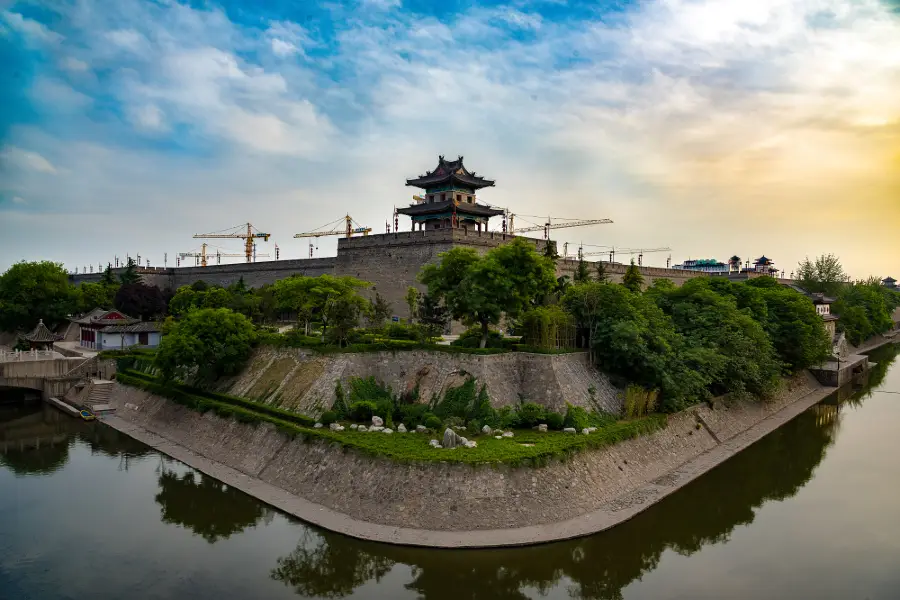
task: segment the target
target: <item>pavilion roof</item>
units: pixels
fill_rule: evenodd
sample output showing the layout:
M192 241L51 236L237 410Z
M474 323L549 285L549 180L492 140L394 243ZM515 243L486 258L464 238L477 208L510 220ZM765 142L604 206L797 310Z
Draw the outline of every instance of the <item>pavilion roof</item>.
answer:
M79 318L72 319L72 322L84 325L127 325L139 322L140 320L128 316L117 310L110 310L97 308Z
M441 154L437 167L423 175L406 181L406 185L426 189L449 183L457 183L466 188L477 189L493 186L496 182L477 175L474 171L468 171L463 164L463 157L459 156L456 161L448 161Z
M24 339L30 342L53 342L62 340L63 336L55 334L47 328L42 319L40 319L38 324L30 333L22 335Z
M162 331L162 322L146 321L145 321L127 325L112 325L104 328L102 333L133 333L156 332Z
M418 216L445 213L453 209L454 201L446 201L444 202L424 203L411 205L407 207L397 209L397 212L409 216ZM467 214L475 216L484 217L498 216L504 214L504 210L500 209L496 209L479 204L459 203L456 207L456 212L463 215Z
M897 280L889 276L882 280L883 283L895 283L898 281Z

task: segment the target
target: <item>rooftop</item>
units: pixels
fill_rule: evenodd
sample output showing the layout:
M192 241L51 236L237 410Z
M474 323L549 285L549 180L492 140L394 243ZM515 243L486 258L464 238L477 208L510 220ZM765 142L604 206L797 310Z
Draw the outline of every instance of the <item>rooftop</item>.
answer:
M447 161L441 154L437 167L416 178L406 180L406 185L426 189L444 184L455 183L465 188L476 189L493 186L496 182L477 175L474 171L470 172L463 166L463 157L459 156L456 161Z
M48 329L44 324L42 319L40 319L38 324L30 333L22 335L24 339L30 342L41 343L47 343L59 341L63 339L63 336L55 334Z
M397 212L408 216L416 216L443 213L453 209L454 201L446 201L444 202L439 202L415 204L404 208L397 209ZM502 215L505 211L478 204L461 203L456 206L457 213L468 214L488 217Z
M72 322L85 325L128 325L139 322L141 320L129 317L120 311L97 308L78 318L72 319Z

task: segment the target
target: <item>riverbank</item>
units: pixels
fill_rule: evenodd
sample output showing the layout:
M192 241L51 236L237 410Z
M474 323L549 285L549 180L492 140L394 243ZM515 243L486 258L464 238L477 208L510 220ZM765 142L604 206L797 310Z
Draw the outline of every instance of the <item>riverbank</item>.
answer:
M538 468L521 468L440 464L404 464L363 456L323 443L293 441L270 425L249 425L191 411L150 393L116 384L112 399L119 412L103 422L223 482L316 526L362 539L414 546L464 548L525 545L567 539L599 532L624 522L750 445L832 393L805 374L791 380L778 398L769 403L740 403L714 410L704 405L670 416L666 429L604 449L579 453L567 460Z

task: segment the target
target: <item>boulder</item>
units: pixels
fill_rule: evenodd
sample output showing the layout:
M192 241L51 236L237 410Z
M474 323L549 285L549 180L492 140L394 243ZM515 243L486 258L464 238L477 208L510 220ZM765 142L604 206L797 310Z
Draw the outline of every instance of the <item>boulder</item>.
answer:
M381 427L384 425L382 417L374 416L372 418L372 425L377 427Z
M568 433L577 433L577 431L575 428L571 427L568 427L563 429L563 432Z
M384 427L382 426L377 426L373 424L369 429L369 431L375 432L384 430Z
M492 431L492 430L489 425L484 425L481 430L483 434L487 435L491 435Z
M467 442L463 445L468 448L473 448L477 447L477 442L473 440L469 441L465 441Z
M538 431L541 432L547 432L548 428L547 424L539 424L537 427Z
M318 429L319 428L323 428L323 424L319 422L317 422L316 424L315 422L314 428Z
M582 434L587 435L588 435L593 432L591 432L590 428L586 428L582 429Z
M348 427L352 430L357 430L359 426L356 424L352 424Z
M440 442L436 439L432 439L431 441L430 439L429 445L434 448L440 448L442 447Z
M382 428L381 431L386 434L392 434L393 432L393 430L389 428Z
M418 425L416 428L416 432L421 433L423 433L427 431L427 428L423 425Z
M503 436L502 435L493 436L495 437L495 439L499 440L503 439Z
M366 427L367 426L361 425L357 428L357 431L361 432L365 432L368 431Z
M337 423L331 423L329 426L330 430L335 431L340 431L344 430L344 427Z
M449 449L455 448L463 444L463 438L451 428L447 428L444 433L442 444L442 448Z
M514 433L511 431L507 431L502 434L502 437L509 438L514 437Z
M404 424L401 423L397 428L397 432L400 433L405 433L408 431L407 430Z

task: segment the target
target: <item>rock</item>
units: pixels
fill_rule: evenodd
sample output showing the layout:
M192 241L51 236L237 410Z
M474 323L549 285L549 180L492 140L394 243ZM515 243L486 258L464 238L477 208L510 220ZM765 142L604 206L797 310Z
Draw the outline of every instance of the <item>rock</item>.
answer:
M400 433L405 433L408 431L407 430L404 424L401 423L397 428L397 432Z
M330 430L335 431L340 431L344 430L344 427L337 423L331 423L329 426Z
M487 435L491 435L492 431L492 430L488 425L484 425L481 430L483 434Z
M495 437L495 439L499 440L503 439L503 436L502 435L493 436Z
M590 428L585 428L582 430L582 434L587 435L588 435L593 432L591 432Z
M469 448L473 448L477 447L477 442L473 440L471 441L466 441L465 446L465 447Z
M352 424L348 427L352 430L357 430L359 426L356 424Z
M502 437L509 438L514 437L514 433L511 431L507 431L502 434Z
M383 426L377 426L373 424L369 429L369 431L374 432L385 430Z
M463 426L454 426L453 429L457 431L465 431L466 428Z
M547 424L539 424L537 427L538 431L541 432L547 432L548 428Z
M577 433L577 431L574 427L563 428L563 432L568 433Z
M361 432L365 432L368 431L365 425L360 425L357 430L357 431Z
M372 425L377 427L381 427L384 425L382 417L374 416L372 418Z
M593 433L593 432L597 431L597 427L589 427L588 429L589 433Z
M423 433L427 431L427 428L423 425L418 425L416 428L416 432Z
M438 448L442 448L441 444L438 440L434 439L431 439L429 443L431 447Z
M441 446L446 449L456 448L462 444L464 439L457 433L450 428L447 428L444 433L443 440Z
M388 434L392 434L393 432L393 430L389 428L383 428L380 430L384 433Z
M319 428L323 428L323 424L319 422L317 422L316 424L315 422L314 428L318 429Z

